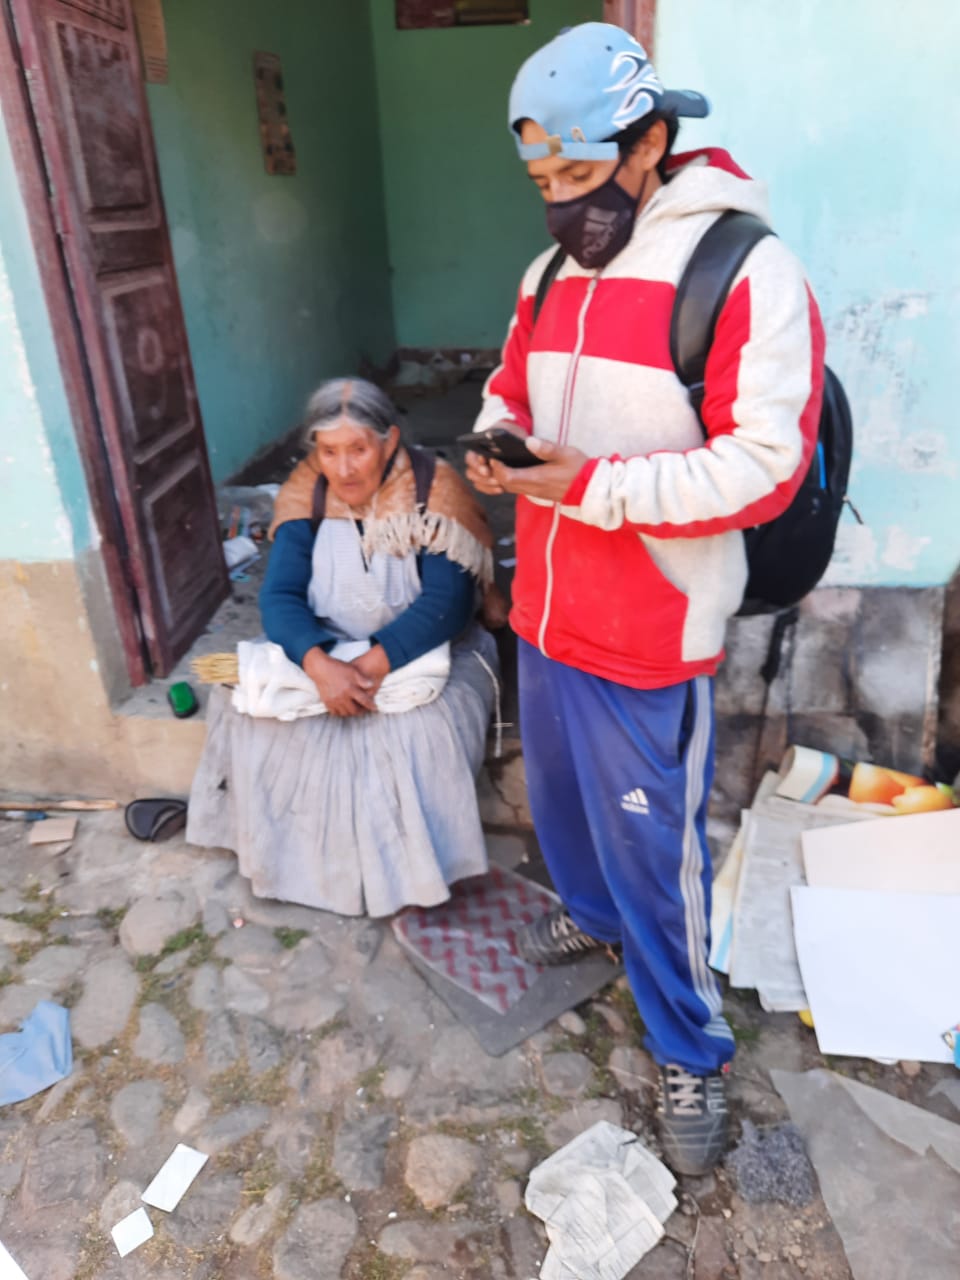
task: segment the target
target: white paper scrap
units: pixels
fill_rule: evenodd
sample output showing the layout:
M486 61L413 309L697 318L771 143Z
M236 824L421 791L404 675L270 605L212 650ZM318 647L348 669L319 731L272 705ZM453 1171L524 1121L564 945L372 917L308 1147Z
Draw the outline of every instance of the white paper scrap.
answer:
M629 1132L607 1122L597 1123L531 1171L525 1198L527 1208L544 1221L551 1246L541 1270L541 1280L620 1280L663 1235L663 1224L676 1207L673 1175Z
M111 1233L120 1256L124 1257L142 1245L154 1235L153 1225L145 1209L139 1208L112 1227Z
M890 893L804 887L791 890L798 958L822 1054L949 1063L953 1058L942 1037L942 1029L956 1019L958 996L956 951L960 922L960 895Z
M27 1276L11 1256L1 1242L0 1244L0 1280L28 1280Z
M259 559L260 554L257 544L251 538L241 535L228 540L223 543L223 551L228 570L238 569Z
M173 1211L207 1160L209 1156L179 1143L141 1197L144 1202L166 1212Z

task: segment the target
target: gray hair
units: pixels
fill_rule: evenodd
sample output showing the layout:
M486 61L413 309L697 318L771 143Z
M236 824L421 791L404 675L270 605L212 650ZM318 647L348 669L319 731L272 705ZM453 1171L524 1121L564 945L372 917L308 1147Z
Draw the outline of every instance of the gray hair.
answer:
M305 425L308 436L311 440L315 433L334 428L345 418L374 432L384 438L397 420L397 410L388 396L379 388L368 381L357 378L336 378L323 383L311 396L306 406Z

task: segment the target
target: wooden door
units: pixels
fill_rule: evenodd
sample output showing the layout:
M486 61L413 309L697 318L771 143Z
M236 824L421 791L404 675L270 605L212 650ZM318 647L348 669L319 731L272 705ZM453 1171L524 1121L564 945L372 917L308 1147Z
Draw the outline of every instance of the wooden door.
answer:
M623 27L637 39L645 49L649 57L653 58L656 15L656 0L604 0L603 13L603 20Z
M54 213L72 290L103 446L100 458L86 461L106 468L116 500L143 643L154 674L166 674L195 638L229 590L214 495L161 194L138 48L129 0L10 0L40 139Z

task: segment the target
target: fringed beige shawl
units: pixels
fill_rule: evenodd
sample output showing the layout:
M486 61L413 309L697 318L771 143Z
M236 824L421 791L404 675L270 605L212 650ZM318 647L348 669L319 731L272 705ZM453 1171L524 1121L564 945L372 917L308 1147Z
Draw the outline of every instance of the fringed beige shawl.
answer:
M388 478L364 510L347 507L328 486L325 517L363 520L363 549L368 557L376 552L401 557L421 550L444 555L473 576L487 590L493 582L492 536L484 511L463 480L451 466L438 458L425 512L417 511L414 474L407 450L401 445ZM284 522L312 517L314 491L320 471L315 453L299 463L278 493L270 535Z

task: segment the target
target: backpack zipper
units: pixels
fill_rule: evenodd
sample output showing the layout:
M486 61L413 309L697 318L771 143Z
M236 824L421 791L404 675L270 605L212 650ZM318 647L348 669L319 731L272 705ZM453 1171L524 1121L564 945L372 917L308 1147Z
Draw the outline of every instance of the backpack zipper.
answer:
M558 443L565 444L568 433L577 368L585 341L585 320L599 277L599 272L591 278L579 315L577 337L568 368L563 395ZM546 634L551 608L554 583L553 560L553 549L558 529L561 503L557 502L554 506L553 517L545 552L546 583L542 616L538 636L538 647L543 656L549 657L545 643Z

